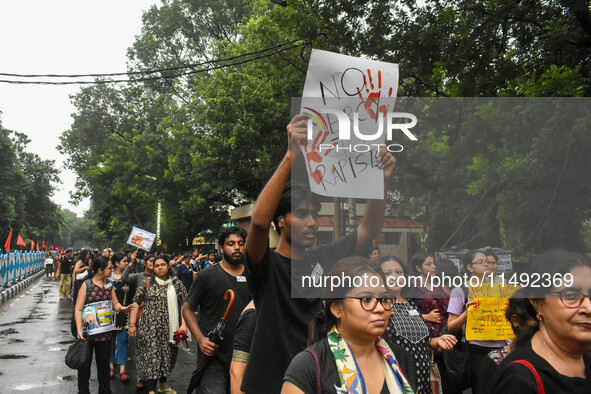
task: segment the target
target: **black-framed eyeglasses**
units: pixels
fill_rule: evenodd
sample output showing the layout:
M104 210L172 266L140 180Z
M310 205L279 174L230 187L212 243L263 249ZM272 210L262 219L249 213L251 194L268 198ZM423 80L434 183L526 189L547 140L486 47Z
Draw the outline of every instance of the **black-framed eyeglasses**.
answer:
M565 307L574 309L580 307L584 301L585 297L591 299L591 294L585 294L580 291L576 289L567 289L560 291L551 291L551 292L559 295L562 303Z
M351 299L358 299L360 302L362 308L366 311L373 311L379 301L385 310L389 311L393 309L394 299L393 297L382 297L364 296L362 297L344 297Z

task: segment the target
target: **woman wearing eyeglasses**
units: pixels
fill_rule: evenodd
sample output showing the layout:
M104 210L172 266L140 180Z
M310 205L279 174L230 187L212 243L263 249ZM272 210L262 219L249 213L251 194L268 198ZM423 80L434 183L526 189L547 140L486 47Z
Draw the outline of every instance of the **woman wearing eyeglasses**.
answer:
M502 363L493 393L512 393L517 392L521 394L538 393L591 393L591 358L584 353L591 345L591 261L581 254L555 249L534 257L531 262L531 276L536 273L543 277L553 278L550 286L540 282L539 287L528 287L530 301L536 311L539 327L530 340L517 347Z
M497 274L499 258L490 250L486 250L485 253L487 261L490 264L491 268L491 272L494 282L496 283L500 282L500 278Z
M104 257L97 257L92 261L91 278L82 283L75 305L75 316L78 338L87 340L89 348L88 361L84 367L78 370L78 393L89 393L89 381L91 373L91 362L93 351L95 355L98 383L99 387L99 393L111 393L109 378L109 358L111 350L112 311L119 312L126 312L132 309L132 306L122 306L118 300L112 284L109 280L112 270L112 264L110 260ZM88 339L83 335L84 323L88 323ZM97 314L100 309L101 315Z
M382 274L365 259L360 257L351 257L338 262L330 273L331 277L347 277L352 279L352 283L360 284L356 278L363 279L360 287L345 286L333 290L324 301L324 310L312 323L310 328L312 336L321 338L293 359L285 374L282 393L286 394L351 392L377 394L414 393L389 345L381 338L387 327L393 308L393 300L384 286L385 282Z
M461 342L458 346L467 357L465 360L456 360L457 363L464 362L464 365L447 365L449 361L445 361L448 371L455 371L462 370L460 378L454 383L460 387L455 387L454 392L459 392L471 386L473 394L481 394L477 391L479 372L482 364L492 349L501 349L506 345L506 341L488 340L465 340L465 326L467 319L467 310L469 306L473 304L470 300L468 286L469 284L486 283L490 277L491 271L491 266L485 254L479 251L474 250L465 254L462 261L465 273L469 275L468 283L463 286L454 288L451 293L447 311L449 314L447 326L450 333L456 333L461 338Z

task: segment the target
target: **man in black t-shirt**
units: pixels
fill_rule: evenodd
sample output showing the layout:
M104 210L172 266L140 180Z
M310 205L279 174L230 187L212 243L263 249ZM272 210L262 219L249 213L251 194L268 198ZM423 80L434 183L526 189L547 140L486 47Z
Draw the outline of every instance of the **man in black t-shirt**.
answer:
M59 291L60 298L66 298L70 296L71 288L71 271L74 263L73 258L73 249L67 249L65 256L60 260L59 269L60 274Z
M238 227L229 227L221 231L218 239L223 257L222 261L203 270L197 275L191 287L188 298L182 308L182 313L188 328L195 338L199 346L197 360L205 356L210 358L200 383L195 390L199 394L217 394L230 393L229 371L231 360L235 329L241 312L251 299L242 262L245 244L246 231ZM228 305L228 300L223 299L227 289L232 289L235 293L235 298L233 306L226 319L226 325L222 333L223 340L221 344L217 345L210 341L207 336L210 331L214 329L222 317ZM199 307L199 319L194 315Z
M368 200L361 224L357 229L332 243L314 246L318 229L318 213L321 205L318 197L303 187L294 185L290 188L285 187L290 176L292 164L301 152L300 146L307 140L307 115L297 115L287 127L289 147L284 158L258 198L252 214L247 247L247 272L249 284L257 312L257 323L247 366L241 389L248 394L277 393L281 391L284 374L292 358L306 347L308 326L314 316L321 308L320 293L313 298L291 298L291 282L305 276L327 275L337 261L354 254L361 255L381 231L383 225L385 204L384 200ZM378 165L383 169L385 179L389 178L395 165L395 158L383 147L378 156ZM268 247L269 230L272 220L280 233L280 241L275 252Z

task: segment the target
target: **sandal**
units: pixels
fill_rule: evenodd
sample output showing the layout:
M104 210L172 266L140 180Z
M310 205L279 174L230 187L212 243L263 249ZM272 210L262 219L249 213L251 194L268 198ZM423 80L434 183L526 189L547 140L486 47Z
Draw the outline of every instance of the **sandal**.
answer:
M143 391L145 387L142 381L138 381L138 383L136 385L136 390L139 391Z
M166 394L177 394L177 392L170 387L166 388L160 388L156 391L159 393Z
M129 382L130 378L126 371L122 371L119 376L119 380L123 382Z
M110 378L113 379L115 375L115 373L114 368L110 368Z

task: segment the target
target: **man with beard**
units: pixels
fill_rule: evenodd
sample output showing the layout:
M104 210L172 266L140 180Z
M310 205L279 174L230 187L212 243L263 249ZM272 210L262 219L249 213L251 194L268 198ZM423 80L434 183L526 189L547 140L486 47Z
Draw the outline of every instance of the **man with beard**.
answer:
M203 376L196 390L197 394L211 394L230 393L230 384L229 371L232 355L234 336L237 323L242 311L251 299L242 262L246 238L246 231L239 227L235 226L223 229L220 233L218 239L223 258L220 263L210 266L199 273L192 284L188 298L182 308L182 314L189 329L198 343L198 358L205 356L211 357ZM223 341L219 346L211 342L206 335L218 324L229 302L224 299L224 295L229 288L235 292L235 299L234 304L227 318L226 326L222 333ZM199 307L199 319L194 315Z

